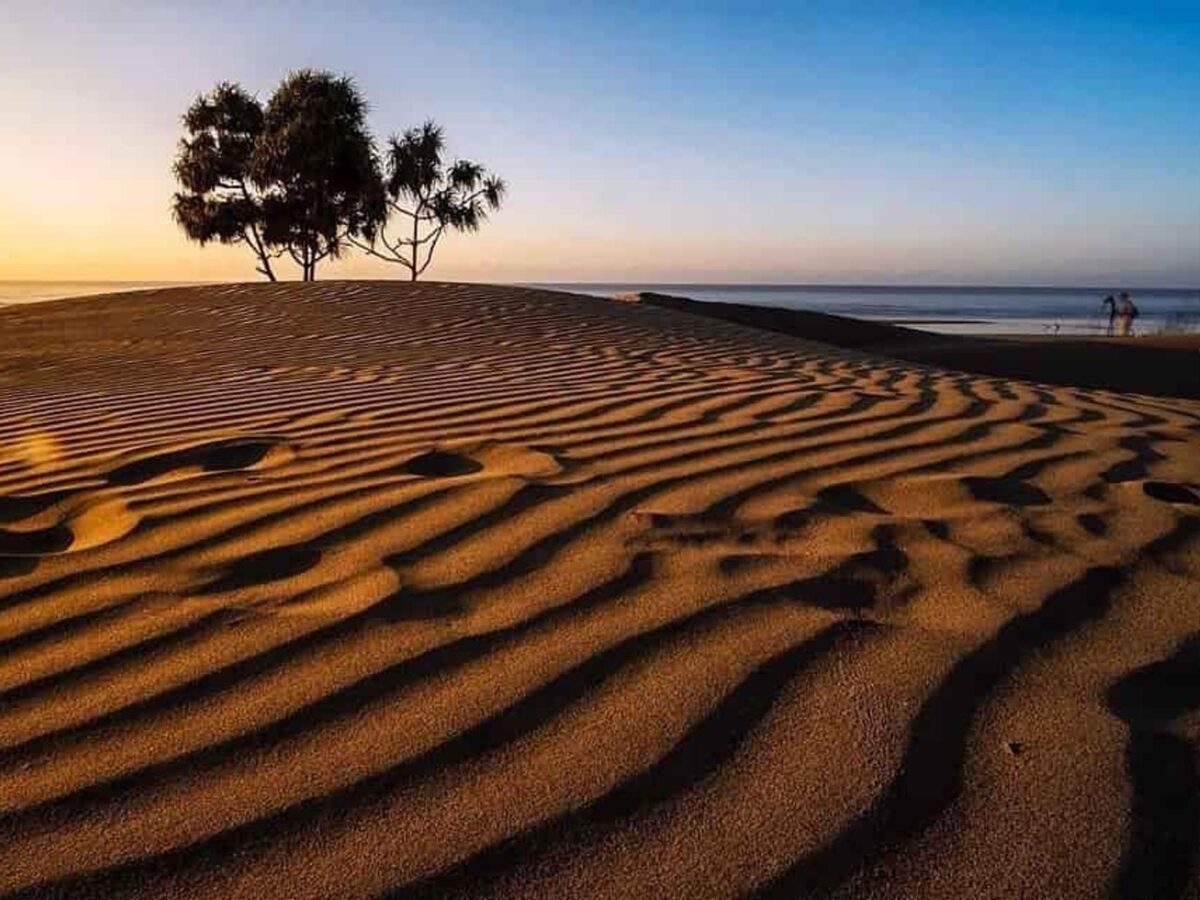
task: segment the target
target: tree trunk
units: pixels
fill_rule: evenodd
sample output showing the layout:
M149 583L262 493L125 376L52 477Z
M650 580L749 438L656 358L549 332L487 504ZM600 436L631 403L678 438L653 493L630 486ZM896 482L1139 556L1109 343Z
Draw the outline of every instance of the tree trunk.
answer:
M416 213L413 218L412 233L412 245L410 273L410 280L415 283L418 279L419 274L418 267L418 258L420 249L419 236L419 221L418 216L423 205L423 201L417 206Z
M269 257L258 233L256 229L254 231L254 239L255 249L261 264L259 271L266 276L270 282L276 282L277 280L270 262L270 257Z

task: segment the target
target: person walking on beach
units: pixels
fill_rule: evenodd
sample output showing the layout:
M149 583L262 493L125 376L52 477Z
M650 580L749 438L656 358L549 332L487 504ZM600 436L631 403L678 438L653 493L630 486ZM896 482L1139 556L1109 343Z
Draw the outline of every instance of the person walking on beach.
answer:
M1115 319L1117 314L1117 305L1116 300L1111 293L1103 299L1102 306L1108 306L1108 323L1106 335L1110 337L1114 334Z
M1139 315L1139 310L1132 300L1128 292L1121 292L1115 308L1118 334L1123 337L1131 336L1133 320Z

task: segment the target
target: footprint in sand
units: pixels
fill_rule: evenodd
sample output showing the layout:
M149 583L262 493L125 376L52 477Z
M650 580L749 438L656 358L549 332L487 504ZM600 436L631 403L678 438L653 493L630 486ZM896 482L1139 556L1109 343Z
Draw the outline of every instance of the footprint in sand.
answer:
M967 477L962 481L975 499L982 501L1022 507L1029 506L1045 505L1050 503L1050 497L1038 487L1020 480L1009 478Z
M5 497L0 497L0 523L6 523L28 519L42 513L70 496L70 492L46 492L32 495Z
M245 556L228 565L220 575L205 587L204 593L212 594L258 586L298 576L314 568L322 560L322 551L314 546L298 545L275 548Z
M109 483L117 485L135 485L168 475L183 476L193 474L224 472L251 469L262 469L279 465L291 459L294 454L288 444L275 437L244 437L202 443L149 454L141 454L109 471L107 475Z
M37 565L26 560L77 552L108 544L125 536L141 522L122 497L100 495L93 492L48 492L41 494L0 497L0 559L0 575L11 576L27 574ZM290 448L275 438L239 438L212 442L136 456L110 470L106 477L109 484L119 486L137 485L163 476L232 471L276 465L292 457Z
M1186 486L1174 483L1154 481L1143 482L1142 489L1146 495L1154 499L1173 504L1182 504L1200 506L1200 493Z
M0 530L0 557L34 558L52 556L94 548L117 540L132 531L140 521L123 500L116 497L98 497L87 494L55 494L0 498L0 520L6 523ZM8 574L26 574L33 569L33 564L8 561L0 565L0 572Z
M533 478L555 475L563 472L563 465L554 455L531 447L500 442L450 443L413 456L398 468L405 473L426 478L453 478L482 473L491 476L514 476Z
M401 467L406 473L428 478L460 477L478 472L483 469L482 464L466 455L442 450L432 450L412 458Z

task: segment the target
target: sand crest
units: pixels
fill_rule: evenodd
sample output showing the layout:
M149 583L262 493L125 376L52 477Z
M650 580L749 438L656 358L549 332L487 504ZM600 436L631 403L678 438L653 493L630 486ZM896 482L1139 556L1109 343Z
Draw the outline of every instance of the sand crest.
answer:
M1200 893L1200 692L1200 402L964 374L659 307L542 291L469 285L348 282L166 289L0 310L0 892L11 896L128 897L1182 897Z

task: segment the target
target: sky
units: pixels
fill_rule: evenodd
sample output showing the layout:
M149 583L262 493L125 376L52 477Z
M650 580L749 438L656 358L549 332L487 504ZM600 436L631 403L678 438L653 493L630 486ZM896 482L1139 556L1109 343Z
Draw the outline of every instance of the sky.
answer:
M446 239L427 278L482 281L533 281L1200 286L1200 3L1185 3L663 3L87 3L0 1L0 279L249 280L256 277L245 249L190 245L170 219L171 165L185 107L220 80L235 80L265 99L288 70L314 66L353 75L371 103L370 124L379 139L432 117L446 128L450 153L481 161L509 181L511 197L480 234ZM320 277L401 277L395 267L355 255L320 270Z

